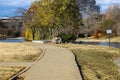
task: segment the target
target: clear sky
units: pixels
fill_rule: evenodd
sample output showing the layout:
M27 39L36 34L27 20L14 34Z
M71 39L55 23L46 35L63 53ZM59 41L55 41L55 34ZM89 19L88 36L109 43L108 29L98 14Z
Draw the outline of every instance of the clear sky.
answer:
M96 0L97 4L100 5L101 8L101 12L105 12L105 11L108 7L108 6L118 3L116 4L120 4L120 0Z
M0 17L7 17L16 15L15 12L18 8L24 8L28 9L31 3L32 2L35 0L0 0Z
M0 17L2 17L7 16L5 17L9 16L13 16L16 14L13 12L19 8L24 8L28 9L31 3L32 2L35 0L0 0ZM120 5L120 0L96 0L98 5L102 6L101 7L102 12L104 12L107 8L109 6L115 3L119 3Z

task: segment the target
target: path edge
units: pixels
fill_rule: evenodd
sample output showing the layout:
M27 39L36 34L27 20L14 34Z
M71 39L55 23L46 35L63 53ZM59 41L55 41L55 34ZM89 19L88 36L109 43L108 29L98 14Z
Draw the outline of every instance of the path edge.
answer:
M15 79L20 77L19 76L23 74L29 70L35 63L42 59L43 56L45 55L46 49L40 49L42 50L42 54L40 54L40 56L31 64L33 65L31 65L28 67L27 67L16 74L14 75L10 78L7 80L17 80Z

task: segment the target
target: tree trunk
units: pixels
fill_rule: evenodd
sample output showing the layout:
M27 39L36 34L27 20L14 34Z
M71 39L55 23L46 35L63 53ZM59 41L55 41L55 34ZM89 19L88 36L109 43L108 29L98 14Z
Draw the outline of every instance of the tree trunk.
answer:
M52 29L52 37L54 40L55 36L54 29Z
M117 32L117 36L120 36L120 30L118 28Z
M35 38L35 33L36 31L34 27L32 29L31 27L32 35L32 40L36 39Z
M32 40L36 39L35 38L35 32L33 30L32 35Z

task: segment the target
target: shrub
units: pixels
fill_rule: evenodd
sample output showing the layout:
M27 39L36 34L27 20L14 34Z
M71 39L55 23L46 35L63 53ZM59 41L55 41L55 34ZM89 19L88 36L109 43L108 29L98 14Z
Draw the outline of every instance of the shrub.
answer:
M62 38L62 42L64 43L68 42L67 43L71 42L72 43L76 40L76 36L74 34L70 34L62 33L58 35Z

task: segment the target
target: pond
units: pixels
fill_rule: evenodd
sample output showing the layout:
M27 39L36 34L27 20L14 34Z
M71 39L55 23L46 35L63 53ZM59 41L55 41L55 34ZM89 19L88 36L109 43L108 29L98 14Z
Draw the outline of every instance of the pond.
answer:
M95 45L108 46L109 46L109 42L82 42L82 44L86 44ZM110 46L113 47L120 48L120 43L118 42L111 42ZM80 43L79 42L79 44L80 44Z
M3 39L5 40L0 40L0 42L25 42L25 39Z

